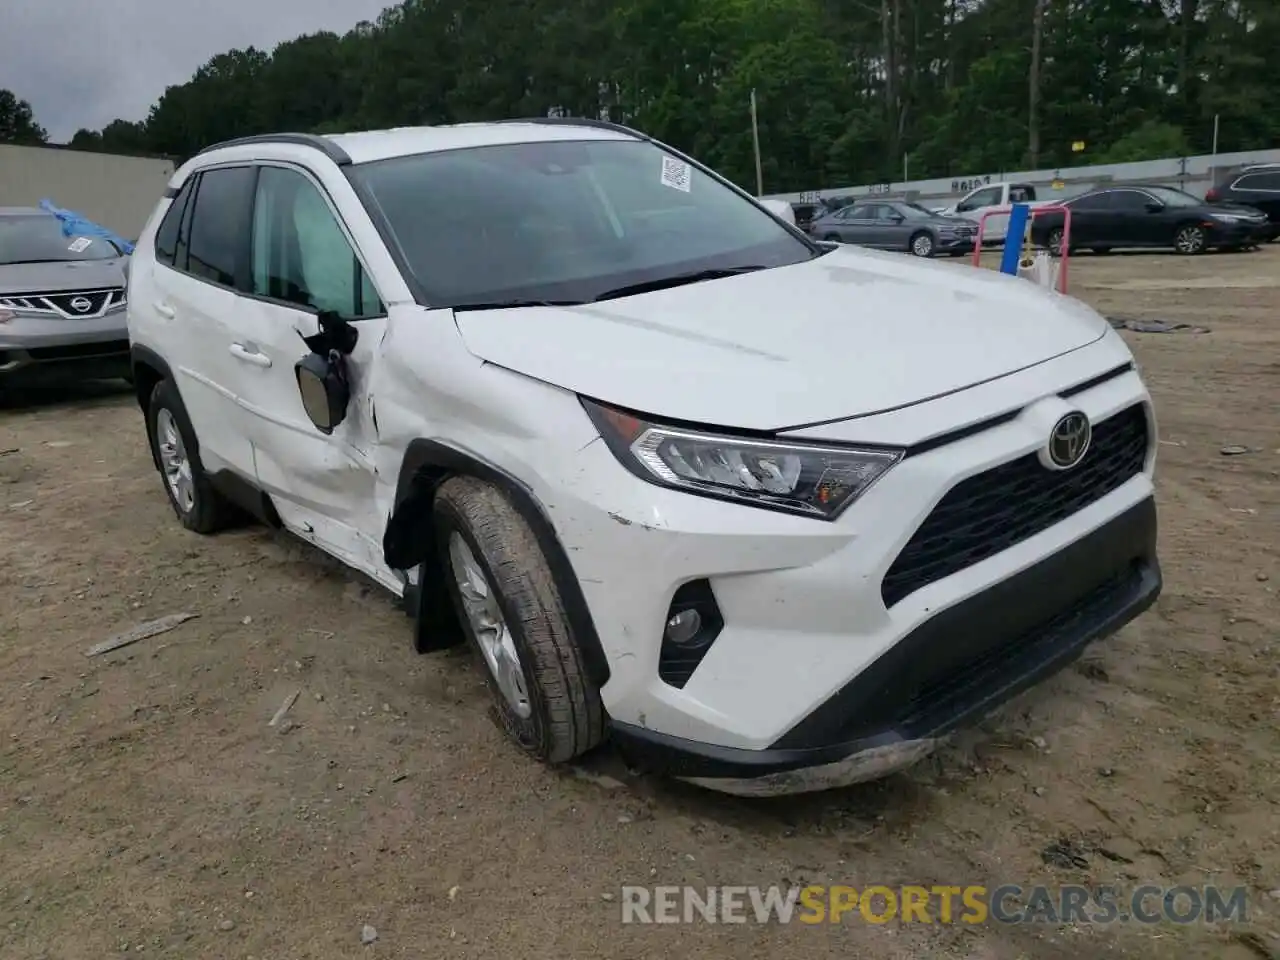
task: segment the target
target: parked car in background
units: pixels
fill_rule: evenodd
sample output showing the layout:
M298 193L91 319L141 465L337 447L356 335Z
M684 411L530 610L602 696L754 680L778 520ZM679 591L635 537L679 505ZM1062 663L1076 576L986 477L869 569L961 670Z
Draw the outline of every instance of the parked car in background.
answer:
M806 233L813 220L820 216L824 209L820 203L791 203L795 225Z
M1013 204L1027 204L1033 207L1045 206L1058 201L1044 201L1037 199L1035 186L1027 183L1004 182L982 186L971 191L954 204L934 211L944 216L961 216L977 222L986 211L1009 207ZM982 239L984 246L1002 244L1008 229L1008 214L990 214L984 225Z
M1171 248L1181 254L1194 255L1212 248L1237 249L1255 246L1266 238L1268 227L1266 216L1260 212L1238 207L1228 207L1207 202L1176 188L1138 184L1096 189L1064 202L1071 211L1070 250L1087 249L1102 253L1121 248ZM1060 252L1065 218L1061 212L1050 211L1036 217L1032 224L1032 242L1056 254Z
M1239 205L1254 208L1265 214L1268 220L1265 239L1270 242L1280 237L1280 163L1250 165L1240 168L1221 178L1207 192L1205 198L1207 202L1224 205Z
M127 257L110 239L65 234L60 219L39 208L0 208L0 387L54 380L128 378L130 366L125 294Z
M830 213L812 223L809 233L820 240L845 242L878 249L907 251L922 258L942 254L958 256L972 250L977 226L963 217L938 214L918 204L902 201L877 200L858 202Z

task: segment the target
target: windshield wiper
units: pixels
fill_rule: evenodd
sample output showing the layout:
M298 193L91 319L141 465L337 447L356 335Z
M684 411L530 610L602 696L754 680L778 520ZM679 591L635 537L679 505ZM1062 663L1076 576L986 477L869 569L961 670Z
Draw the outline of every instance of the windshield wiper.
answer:
M710 269L675 275L623 286L603 292L594 299L598 301L618 298L716 279L724 278L767 269L759 264L732 268Z
M559 307L576 306L584 305L590 301L580 300L550 300L516 299L487 302L467 302L451 305L451 309L455 312L517 308L555 306Z

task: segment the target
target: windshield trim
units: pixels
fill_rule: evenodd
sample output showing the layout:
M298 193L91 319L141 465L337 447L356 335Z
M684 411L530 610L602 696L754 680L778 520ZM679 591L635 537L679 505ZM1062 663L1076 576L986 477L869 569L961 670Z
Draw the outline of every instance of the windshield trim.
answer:
M662 142L636 131L628 131L634 136L613 138L589 137L557 139L553 141L531 140L497 144L479 144L436 150L427 150L355 163L339 168L348 181L397 268L415 303L427 309L452 309L452 304L437 301L430 296L411 267L385 212L364 179L364 171L384 163L422 157L503 146L517 147L546 142L596 143L601 142L634 142L647 143L683 161L728 189L740 199L756 206L759 211L768 216L798 242L810 255L809 259L816 259L830 252L806 233L771 210L758 198L701 162Z

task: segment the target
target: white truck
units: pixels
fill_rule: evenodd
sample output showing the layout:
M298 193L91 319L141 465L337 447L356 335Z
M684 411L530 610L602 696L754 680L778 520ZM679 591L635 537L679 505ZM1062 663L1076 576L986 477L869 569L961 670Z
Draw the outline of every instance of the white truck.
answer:
M940 208L937 212L947 215L957 215L978 221L987 209L1007 208L1016 203L1026 203L1032 207L1052 205L1057 200L1037 200L1035 187L1028 183L1002 182L981 186L969 192L954 204ZM983 245L1002 243L1008 228L1009 214L997 214L988 217L983 230Z

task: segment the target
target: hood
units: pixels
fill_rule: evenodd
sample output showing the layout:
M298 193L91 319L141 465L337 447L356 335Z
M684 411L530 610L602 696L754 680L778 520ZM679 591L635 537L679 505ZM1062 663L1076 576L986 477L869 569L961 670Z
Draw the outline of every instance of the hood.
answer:
M0 294L67 292L125 286L126 256L113 259L48 263L0 265Z
M455 319L467 348L479 358L596 399L660 417L745 429L774 430L882 411L916 403L1015 372L1092 343L1107 333L1108 323L1083 303L994 271L844 247L804 263L577 307L542 307L456 312Z
M927 222L933 222L942 225L955 225L972 226L973 222L969 218L953 213L935 212L932 221L924 221Z

